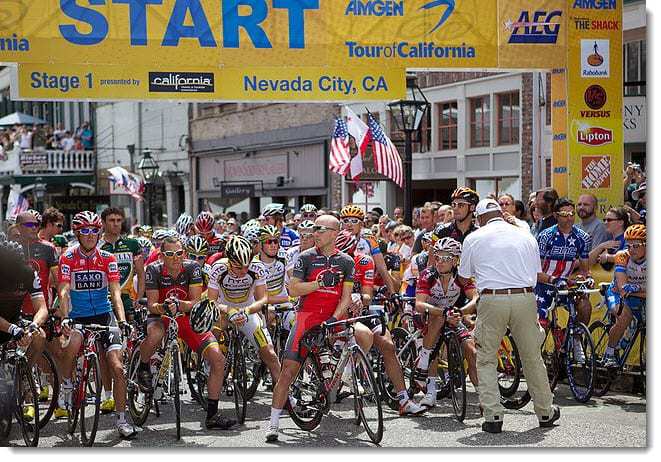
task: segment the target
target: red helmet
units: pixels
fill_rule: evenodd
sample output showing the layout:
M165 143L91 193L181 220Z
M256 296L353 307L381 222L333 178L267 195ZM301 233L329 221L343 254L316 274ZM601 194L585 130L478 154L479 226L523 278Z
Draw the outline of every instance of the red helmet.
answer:
M341 230L338 234L335 242L336 248L342 252L348 253L352 253L354 251L358 241L354 235L350 231L346 230Z
M195 221L195 226L198 232L203 234L208 233L212 231L215 223L215 219L211 213L207 211L202 211L197 217Z
M77 231L83 228L93 228L102 229L102 221L100 217L95 213L90 211L83 211L76 214L73 219L71 223L71 227L73 231Z

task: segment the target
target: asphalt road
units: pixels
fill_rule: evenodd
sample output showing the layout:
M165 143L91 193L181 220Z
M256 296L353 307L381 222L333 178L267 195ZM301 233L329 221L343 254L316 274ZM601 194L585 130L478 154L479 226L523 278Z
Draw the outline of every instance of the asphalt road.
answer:
M531 403L519 411L510 411L505 417L503 432L497 435L482 432L477 397L470 386L467 416L462 424L453 417L451 402L446 399L424 417L400 418L396 412L384 407L384 433L381 447L470 447L493 446L518 447L645 447L647 443L647 413L646 400L639 395L610 394L602 398L595 398L585 404L575 402L567 386L560 385L555 394L555 402L560 405L562 414L557 426L547 429L539 428ZM185 394L183 402L182 439L176 442L173 405L161 405L162 414L158 417L152 412L141 432L131 440L121 440L113 426L114 418L110 415L102 416L95 446L106 447L275 447L373 447L362 427L353 425L353 410L349 399L344 403L336 404L315 431L307 432L299 430L288 416L282 418L280 441L275 444L264 443L264 427L270 415L270 392L259 391L254 401L249 404L245 425L228 431L210 431L203 428L205 412ZM68 435L66 431L66 421L52 421L42 430L39 447L76 447L80 445L78 434ZM9 439L8 446L23 446L23 441L15 424ZM233 416L233 404L228 397L223 397L222 408L226 415Z

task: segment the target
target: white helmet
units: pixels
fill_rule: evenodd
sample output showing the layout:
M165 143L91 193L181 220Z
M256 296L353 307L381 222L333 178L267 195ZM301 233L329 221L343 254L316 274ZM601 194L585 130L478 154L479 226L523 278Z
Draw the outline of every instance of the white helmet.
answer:
M252 226L246 227L242 234L243 234L244 239L245 238L252 243L256 243L259 242L260 233L260 229L259 225L255 226Z
M194 220L192 216L186 213L180 215L175 224L175 228L178 234L182 235L186 235L187 233L194 224Z
M241 236L233 236L227 244L225 249L226 255L229 261L237 263L243 266L249 265L253 257L252 250L252 244L245 238Z
M220 310L214 302L207 299L202 299L193 306L190 313L190 323L193 331L198 334L202 334L210 331L212 327L218 320L220 316Z
M436 242L434 246L434 252L447 252L453 256L458 257L461 255L462 247L461 243L454 239L450 237L444 237Z

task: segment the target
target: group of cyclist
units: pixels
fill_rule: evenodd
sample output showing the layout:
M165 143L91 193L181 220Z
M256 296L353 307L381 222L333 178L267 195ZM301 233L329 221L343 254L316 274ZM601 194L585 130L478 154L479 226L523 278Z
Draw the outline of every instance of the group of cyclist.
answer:
M73 325L99 324L118 328L100 335L105 354L100 355L103 386L102 411L115 411L117 431L122 438L131 438L137 430L126 416L127 382L122 353L124 341L131 333L136 304L145 297L147 309L146 335L139 347L138 385L145 391L153 387L150 360L168 330L168 323L175 318L180 339L209 365L206 429L230 429L238 422L218 412L224 378L227 329L235 326L250 343L269 372L273 385L271 415L265 431L267 442L277 441L282 411L297 405L289 392L305 357L299 342L311 328L362 314L385 300L415 299L409 306L424 322L424 337L412 372L417 389L423 396L418 402L410 393L391 333L375 320L354 326L356 342L367 353L373 346L382 354L385 373L395 389L400 416L419 416L436 405L437 347L442 330L451 327L461 340L471 382L479 392L476 365L476 345L472 335L475 315L479 315L479 287L456 276L464 239L478 227L473 215L480 196L473 190L461 186L451 194L451 219L433 222L439 211L423 206L419 217L432 221L416 230L387 219L372 227L366 226L366 211L358 205L347 205L337 212L305 204L299 209L294 226L285 226L288 211L283 204L268 204L258 219L217 232L217 220L207 210L194 217L183 213L170 230L140 226L133 237L122 235L123 210L109 207L100 214L83 210L71 219L72 242L67 245L59 234L44 240L44 218L33 209L17 216L18 236L0 236L0 345L13 340L28 350L29 358L37 358L45 348L53 356L62 382L55 418L67 417L75 360L84 337ZM555 289L574 285L577 279L590 277L591 236L574 225L575 204L568 199L559 199L536 232L542 268L535 291L540 323L544 325ZM606 296L610 310L619 313L609 337L604 367L614 365L617 345L634 316L642 322L646 295L646 225L634 223L624 231L622 246L614 255L615 274ZM279 360L269 328L274 316L263 309L267 306L292 303L296 310L282 315L282 327L289 332L284 353ZM505 195L499 200L506 221L523 233L532 231L508 211L512 197ZM579 304L579 319L587 324L593 309L587 297ZM29 405L23 411L25 419L35 418ZM55 316L61 328L55 329L48 316ZM574 344L576 356L581 356L581 343Z

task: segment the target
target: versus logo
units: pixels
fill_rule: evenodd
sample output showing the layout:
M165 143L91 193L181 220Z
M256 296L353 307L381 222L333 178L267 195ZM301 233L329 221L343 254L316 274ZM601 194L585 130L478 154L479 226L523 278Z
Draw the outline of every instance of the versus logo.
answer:
M213 93L215 90L214 77L214 73L200 73L182 72L178 73L168 72L149 72L149 92L156 92L199 93Z
M613 134L612 130L600 127L594 127L586 126L578 130L577 135L577 139L578 143L591 146L600 146L605 144L609 144L613 142Z
M532 21L530 11L522 11L517 21L508 20L504 24L506 30L511 31L511 34L508 43L513 44L555 44L559 35L560 25L558 21L562 14L560 10L548 12L539 10L532 13ZM552 20L556 17L556 21Z
M603 87L599 85L591 85L586 90L584 94L584 103L592 110L588 111L584 110L580 111L581 118L606 117L610 117L610 110L600 110L606 104L607 98L607 94Z
M431 10L436 8L445 6L446 8L440 18L438 22L430 32L431 33L435 31L441 27L449 18L455 10L455 0L434 0L427 3L420 8L420 10Z

